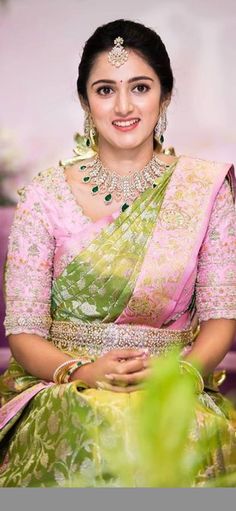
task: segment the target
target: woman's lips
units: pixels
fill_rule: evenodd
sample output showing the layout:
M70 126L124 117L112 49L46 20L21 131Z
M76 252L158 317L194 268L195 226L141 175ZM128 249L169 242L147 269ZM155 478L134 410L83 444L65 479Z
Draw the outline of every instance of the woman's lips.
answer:
M135 129L139 124L140 120L136 120L138 121L127 126L120 126L116 124L112 123L113 127L120 131L129 131Z

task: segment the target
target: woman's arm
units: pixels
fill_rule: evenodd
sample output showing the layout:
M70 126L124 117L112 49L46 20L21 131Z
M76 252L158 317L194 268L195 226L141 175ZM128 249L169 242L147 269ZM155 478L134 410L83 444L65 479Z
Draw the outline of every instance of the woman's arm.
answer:
M31 184L21 190L20 196L9 238L5 277L5 288L6 316L4 322L6 333L13 356L29 373L43 379L52 380L53 373L57 366L70 358L54 346L47 340L51 323L50 307L55 241L52 224L50 223L47 211L47 202L51 202L45 196L43 187L37 182L33 181Z
M146 354L145 350L129 349L124 349L116 350L114 349L102 356L98 357L96 361L78 368L71 376L70 380L81 380L90 387L97 387L97 382L101 383L107 380L107 373L111 372L121 379L125 377L125 383L130 379L131 383L127 388L114 385L109 380L108 389L118 392L130 392L136 389L136 383L140 380L145 377L148 372L146 368ZM29 373L43 380L52 381L54 372L59 365L72 358L64 353L44 339L36 335L24 334L10 335L9 340L10 347L14 357L26 370ZM126 359L121 365L120 361L122 357Z
M236 320L224 319L209 319L208 321L204 321L201 323L200 332L192 347L191 351L184 358L198 366L201 373L205 376L214 370L224 357L230 348L236 334Z
M214 370L224 357L231 346L236 333L236 216L233 198L228 181L225 180L216 198L210 219L208 229L199 254L196 288L196 307L200 325L200 332L190 352L185 356L187 360L198 363L204 375Z
M50 315L51 293L55 244L54 229L48 214L48 204L50 207L50 197L44 195L44 190L39 183L34 182L23 190L17 208L9 239L5 281L6 316L4 322L6 333L13 356L28 373L43 380L52 381L54 371L58 366L74 357L70 356L54 346L49 340L50 325L52 320ZM79 367L72 376L70 380L81 379L90 386L96 386L97 380L104 380L105 374L111 371L119 374L120 369L124 372L131 373L144 370L143 352L131 350L115 350L97 359L96 362ZM127 362L120 364L119 359L127 357ZM114 389L119 392L119 386Z
M15 335L9 335L8 340L11 351L17 362L30 374L43 380L52 381L54 372L58 366L71 358L70 356L64 353L55 346L45 339L37 335L33 334L22 333Z
M9 238L5 275L5 291L6 313L4 324L7 336L14 334L35 334L44 338L48 337L51 321L50 306L55 240L53 234L53 227L49 221L48 215L45 206L45 198L39 184L32 182L28 187L21 189L20 199L17 205L16 211Z

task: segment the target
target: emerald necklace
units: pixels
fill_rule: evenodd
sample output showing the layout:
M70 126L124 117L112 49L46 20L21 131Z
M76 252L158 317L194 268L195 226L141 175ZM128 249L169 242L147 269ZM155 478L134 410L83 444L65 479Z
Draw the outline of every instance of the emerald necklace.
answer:
M92 195L100 194L104 195L104 200L105 204L109 205L113 199L119 201L123 199L124 203L122 207L123 212L137 196L151 186L155 186L155 180L162 175L164 170L170 167L159 159L155 153L152 158L144 168L138 171L134 171L127 176L122 176L116 172L108 169L104 167L98 155L91 161L89 163L80 165L79 172L85 173L81 182L92 185L91 191Z

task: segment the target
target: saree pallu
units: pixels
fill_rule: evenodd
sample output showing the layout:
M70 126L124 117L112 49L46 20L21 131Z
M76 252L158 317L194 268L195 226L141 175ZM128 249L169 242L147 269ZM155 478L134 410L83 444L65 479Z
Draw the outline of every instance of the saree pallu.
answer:
M153 357L164 354L174 346L181 350L193 342L194 334L190 319L191 300L187 300L187 306L181 313L171 316L179 296L192 271L192 254L197 254L207 227L207 211L209 217L209 203L213 201L226 170L213 174L204 175L204 184L198 169L195 198L197 202L200 188L199 207L185 186L185 199L184 210L180 210L177 203L170 208L173 192L177 202L182 198L180 186L176 192L176 181L180 182L178 172L171 168L156 183L154 187L147 190L125 211L106 227L84 248L73 259L53 283L51 298L51 311L52 323L48 340L73 357L88 355L96 358L114 348L147 347ZM12 358L8 369L1 378L0 387L2 406L0 410L0 485L5 487L96 486L119 486L119 480L109 467L105 453L116 448L121 438L125 438L123 458L129 455L131 432L127 420L129 412L137 407L144 391L140 390L128 394L88 388L80 381L59 385L41 380L30 375ZM217 389L208 390L199 396L195 414L196 429L204 429L207 436L208 428L214 422L217 428L217 445L208 453L206 465L201 468L195 484L203 484L207 478L236 470L235 413ZM189 239L184 254L176 240L184 233ZM142 486L142 478L139 473L138 483L134 473L132 486ZM175 257L166 264L166 255L174 253ZM178 228L177 238L172 235ZM169 270L162 273L165 266ZM157 264L153 265L155 255ZM189 203L187 193L191 196Z

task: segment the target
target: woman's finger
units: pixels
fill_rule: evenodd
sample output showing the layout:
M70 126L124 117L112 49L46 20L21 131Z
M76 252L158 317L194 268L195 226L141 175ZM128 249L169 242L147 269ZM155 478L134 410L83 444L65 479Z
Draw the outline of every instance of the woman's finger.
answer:
M136 349L129 348L125 349L115 349L109 352L107 355L112 357L114 359L126 359L130 358L139 357L147 355L148 351L146 348L140 349Z
M122 363L116 363L115 366L113 364L113 368L107 373L122 374L127 374L136 372L140 371L149 366L149 360L145 357L137 357L131 360L125 361L121 364Z
M113 384L118 385L122 384L131 385L136 384L141 382L150 376L150 369L143 369L143 370L136 372L135 372L128 374L121 374L111 373L105 374L106 379Z

